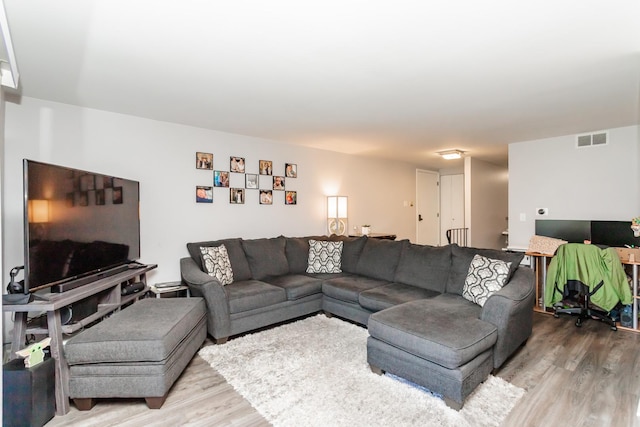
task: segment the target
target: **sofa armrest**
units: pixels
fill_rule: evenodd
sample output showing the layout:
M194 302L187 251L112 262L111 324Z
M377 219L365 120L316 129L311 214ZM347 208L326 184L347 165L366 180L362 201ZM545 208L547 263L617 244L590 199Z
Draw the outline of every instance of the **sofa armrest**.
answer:
M209 334L217 340L223 340L230 336L230 313L227 292L217 279L203 272L191 257L180 259L180 267L182 280L189 286L190 293L195 296L204 298L207 306L207 325Z
M532 332L533 316L533 308L535 296L535 283L533 270L526 267L519 267L509 282L498 292L489 297L483 307L480 318L495 325L498 329L498 338L494 350L494 368L499 368L515 350L528 339Z

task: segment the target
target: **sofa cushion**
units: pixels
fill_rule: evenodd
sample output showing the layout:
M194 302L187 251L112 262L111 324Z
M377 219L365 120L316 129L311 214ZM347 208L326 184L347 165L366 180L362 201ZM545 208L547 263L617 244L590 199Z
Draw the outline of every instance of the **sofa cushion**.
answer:
M371 311L379 311L396 305L415 300L434 297L440 294L431 290L409 285L397 283L390 284L381 286L361 292L359 296L359 304L363 307Z
M511 262L507 283L518 267L525 253L519 253L509 252L491 249L483 249L468 247L461 247L456 244L451 244L452 254L452 260L451 269L447 283L446 292L462 296L462 292L469 267L474 256L478 254L488 258L500 260L507 262Z
M372 337L419 357L450 369L455 369L465 364L493 346L497 339L497 327L483 320L462 313L466 312L478 312L474 309L469 310L470 305L479 310L478 306L458 296L442 294L437 297L409 302L372 314L369 319L368 330Z
M245 240L242 241L242 246L245 252L251 271L253 279L260 280L272 276L279 276L289 273L289 265L285 253L286 238L282 237L276 238L269 238Z
M229 310L231 314L247 311L272 305L286 301L286 293L284 289L280 287L256 280L248 280L240 282L235 282L225 287L228 296L229 306Z
M394 280L395 273L402 250L408 243L408 240L394 241L382 239L367 238L356 268L356 273L365 276L376 279L383 280L390 282Z
M233 272L225 245L223 244L217 247L200 247L205 271L211 276L215 277L222 286L233 283Z
M200 247L216 247L224 244L227 250L234 276L234 280L237 281L247 280L252 277L250 268L245 253L241 244L241 239L237 238L225 239L213 241L207 241L187 243L187 248L190 255L203 272L205 271L203 265Z
M328 237L330 241L340 241L344 242L342 254L342 262L341 267L342 271L350 273L356 273L358 261L368 237L362 236L358 237L340 236L334 234Z
M414 244L408 244L403 248L395 275L395 282L411 285L434 291L440 293L444 292L447 282L451 265L451 249L450 245L440 247L426 246Z
M323 280L309 276L296 274L289 274L287 275L270 278L268 283L283 288L286 293L287 300L296 300L311 295L321 293Z
M343 246L343 242L327 241L319 241L311 239L309 243L308 266L306 270L307 273L341 273L341 262Z
M322 286L322 291L324 295L340 300L349 302L358 303L360 293L364 291L388 284L390 282L361 276L344 276L331 279L325 281Z
M289 267L289 273L294 274L298 274L305 273L308 266L309 240L327 240L328 236L311 236L307 237L285 237L286 244L285 245L285 253Z
M479 305L482 307L486 301L493 293L497 292L505 285L508 275L511 263L484 257L480 255L475 255L470 265L468 274L464 284L462 296L466 299Z

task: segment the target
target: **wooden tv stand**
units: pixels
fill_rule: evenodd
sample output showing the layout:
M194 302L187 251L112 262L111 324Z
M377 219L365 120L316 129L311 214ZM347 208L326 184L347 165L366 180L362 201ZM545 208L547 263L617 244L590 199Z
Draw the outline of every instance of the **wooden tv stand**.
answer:
M139 268L131 269L103 278L77 288L61 293L51 293L40 295L47 300L37 299L27 304L3 305L3 312L14 312L15 316L10 359L17 359L15 352L25 347L25 334L48 335L51 339L51 354L55 361L55 383L56 415L65 415L69 410L69 367L64 356L63 343L63 334L69 335L86 327L127 304L137 301L140 297L145 295L148 289L146 277L147 272L157 267L157 265L146 265ZM74 324L62 325L61 318L61 311L69 306L95 296L98 298L97 312L93 313L82 319L78 319ZM27 316L28 312L46 312L46 327L28 327L27 322ZM140 291L131 295L121 296L122 287L134 282L142 282L146 286Z

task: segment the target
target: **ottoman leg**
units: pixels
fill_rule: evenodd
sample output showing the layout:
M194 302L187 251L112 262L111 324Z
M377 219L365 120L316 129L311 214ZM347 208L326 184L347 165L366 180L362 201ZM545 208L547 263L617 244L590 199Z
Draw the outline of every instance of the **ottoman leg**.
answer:
M92 409L95 404L95 399L91 398L74 398L74 403L78 410L83 411L87 411Z
M458 411L463 407L463 403L459 402L445 396L444 399L445 404L451 408L457 411Z
M167 393L163 396L159 397L146 397L145 400L147 405L149 409L160 409L164 403L167 397Z
M380 375L384 375L385 371L382 370L382 369L372 365L369 365L371 370L374 374Z

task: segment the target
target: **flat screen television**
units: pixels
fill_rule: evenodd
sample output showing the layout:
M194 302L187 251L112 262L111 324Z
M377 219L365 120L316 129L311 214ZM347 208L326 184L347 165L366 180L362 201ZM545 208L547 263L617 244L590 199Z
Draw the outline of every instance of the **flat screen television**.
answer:
M61 292L87 284L98 279L127 269L129 264L140 258L139 182L123 178L24 159L23 163L24 181L24 238L25 273L24 294L46 289L50 292Z
M640 239L634 237L633 232L631 229L631 221L591 221L591 239L593 244L612 247L623 247L626 245L637 245L640 243Z
M585 220L535 220L535 234L538 235L561 239L569 242L570 243L581 243L591 238L591 221Z

